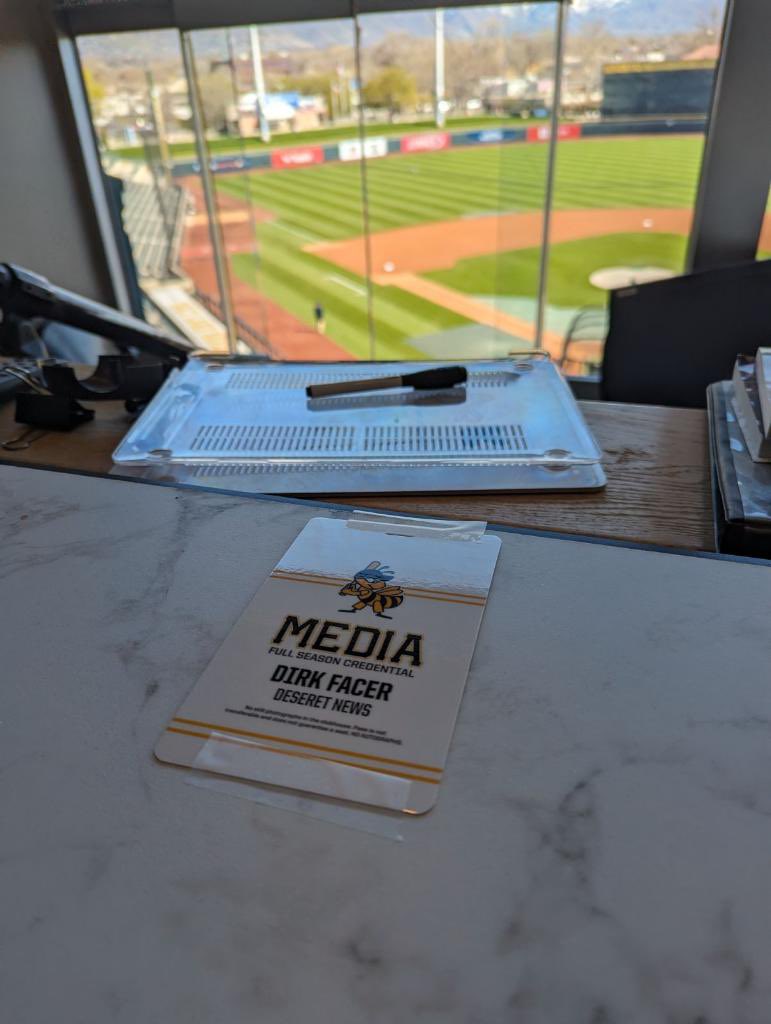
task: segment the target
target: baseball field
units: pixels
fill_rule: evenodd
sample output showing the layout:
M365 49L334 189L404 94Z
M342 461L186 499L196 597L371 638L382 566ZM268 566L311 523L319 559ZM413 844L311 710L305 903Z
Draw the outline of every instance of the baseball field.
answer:
M454 337L480 337L468 329L491 329L511 347L512 337L531 343L534 299L537 293L542 210L548 146L536 142L449 149L369 160L366 167L377 358L407 358L431 354ZM355 358L370 354L365 282L367 266L359 163L352 160L302 168L221 175L216 178L233 276L242 292L255 290L302 323L312 325L314 304L323 305L328 339ZM559 145L548 294L550 337L557 339L577 307L604 304L605 294L590 284L589 275L597 269L621 265L681 269L701 159L701 135L602 138L567 141ZM257 254L251 242L256 230Z

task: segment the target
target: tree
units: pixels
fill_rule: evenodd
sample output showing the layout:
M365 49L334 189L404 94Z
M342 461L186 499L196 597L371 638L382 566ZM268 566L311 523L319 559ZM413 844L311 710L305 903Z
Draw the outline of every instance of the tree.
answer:
M702 12L698 22L697 31L701 34L709 39L719 35L720 29L722 25L724 16L724 4L717 2L710 2Z
M199 74L198 79L201 102L206 129L221 133L227 131L228 109L234 103L232 82L229 72L223 68L217 68L211 72Z
M414 76L398 67L390 67L376 73L364 86L362 91L364 104L368 106L388 109L391 120L395 114L408 107L414 106L417 100L417 88Z
M83 66L83 79L87 95L93 106L97 107L105 95L105 89L102 83L98 81L94 73L91 68L87 66Z

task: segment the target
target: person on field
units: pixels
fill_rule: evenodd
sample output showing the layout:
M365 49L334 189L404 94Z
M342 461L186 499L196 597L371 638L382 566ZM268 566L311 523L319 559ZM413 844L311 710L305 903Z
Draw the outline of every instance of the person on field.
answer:
M319 334L324 334L326 329L325 314L324 308L320 301L317 301L314 306L314 319L316 330Z

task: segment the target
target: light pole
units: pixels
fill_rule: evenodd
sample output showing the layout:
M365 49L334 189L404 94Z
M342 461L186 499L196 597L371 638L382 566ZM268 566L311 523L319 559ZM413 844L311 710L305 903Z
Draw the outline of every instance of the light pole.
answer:
M435 12L435 120L437 127L445 127L445 111L444 107L445 91L445 60L444 37L444 10L438 7Z
M158 145L160 160L164 176L168 182L170 174L170 156L166 130L165 119L160 91L160 87L156 85L152 71L148 68L145 73L151 113Z
M269 125L265 111L265 97L266 93L262 62L261 46L258 27L250 24L249 29L250 46L255 89L258 111L260 138L265 142L269 142L271 137Z

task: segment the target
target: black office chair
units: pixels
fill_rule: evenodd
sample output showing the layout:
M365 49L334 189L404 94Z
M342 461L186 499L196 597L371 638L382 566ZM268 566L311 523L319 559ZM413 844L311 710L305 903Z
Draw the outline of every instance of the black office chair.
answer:
M695 273L617 290L610 294L610 325L603 356L600 393L603 400L673 406L706 407L706 387L712 382L730 378L737 353L754 353L759 346L771 344L771 259Z

